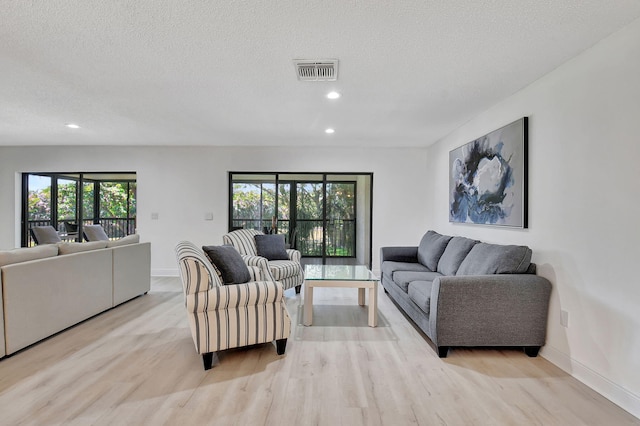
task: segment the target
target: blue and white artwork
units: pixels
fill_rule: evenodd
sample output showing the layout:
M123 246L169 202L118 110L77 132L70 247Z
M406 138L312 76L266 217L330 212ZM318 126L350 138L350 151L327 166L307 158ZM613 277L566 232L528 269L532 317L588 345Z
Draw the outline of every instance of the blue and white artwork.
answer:
M449 201L449 212L450 222L496 225L527 228L527 157L527 116L451 151L449 155L450 176L449 181L450 196Z

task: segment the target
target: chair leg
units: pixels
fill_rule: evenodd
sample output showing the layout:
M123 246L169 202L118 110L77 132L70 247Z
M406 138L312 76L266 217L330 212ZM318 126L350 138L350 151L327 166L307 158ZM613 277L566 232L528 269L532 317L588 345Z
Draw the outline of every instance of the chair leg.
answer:
M276 347L277 353L278 355L282 355L284 354L287 342L287 338L283 338L285 339L280 339L276 340Z
M202 355L203 360L204 368L205 371L210 369L212 368L213 356L214 353L213 352L209 352Z
M298 294L300 293L301 289L301 285L297 285L299 286L295 286L295 293Z
M446 358L449 350L449 347L447 346L439 346L437 349L439 358Z

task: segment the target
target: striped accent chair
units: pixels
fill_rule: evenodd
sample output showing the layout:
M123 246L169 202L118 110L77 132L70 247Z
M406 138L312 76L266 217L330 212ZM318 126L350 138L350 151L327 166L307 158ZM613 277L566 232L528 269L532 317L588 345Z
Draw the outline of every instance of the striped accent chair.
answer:
M242 284L224 285L203 251L188 240L178 243L175 250L185 296L185 304L196 352L202 355L205 371L212 367L213 356L215 352L227 349L275 341L278 355L284 354L288 337L291 331L291 320L284 301L284 290L281 283L270 279L262 281L254 281Z
M304 280L304 270L300 262L301 258L301 254L298 250L292 249L285 249L290 260L276 260L268 261L268 266L274 280L282 282L285 290L295 286L296 293L299 293ZM240 253L245 261L249 265L257 265L261 262L267 261L266 259L257 255L256 243L254 239L255 235L263 235L262 232L252 229L240 229L231 232L223 236L223 243L233 245Z

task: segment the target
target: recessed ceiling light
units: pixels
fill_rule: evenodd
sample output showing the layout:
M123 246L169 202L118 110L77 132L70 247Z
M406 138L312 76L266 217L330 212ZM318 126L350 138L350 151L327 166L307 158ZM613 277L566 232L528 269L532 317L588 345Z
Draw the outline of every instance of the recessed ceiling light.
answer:
M64 125L68 128L75 129L79 129L80 127L79 125L72 123L68 123Z
M328 99L337 99L341 97L341 94L335 91L331 91L333 92L330 92L326 95Z
M331 134L335 133L335 130L332 128L328 128L324 131L326 132L324 133Z

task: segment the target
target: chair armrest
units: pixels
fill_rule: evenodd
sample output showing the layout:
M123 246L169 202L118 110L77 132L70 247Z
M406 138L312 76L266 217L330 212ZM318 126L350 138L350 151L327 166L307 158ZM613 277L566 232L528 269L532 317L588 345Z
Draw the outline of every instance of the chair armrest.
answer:
M268 261L265 257L249 255L243 255L242 257L244 262L249 266L251 272L252 267L257 267L260 273L256 274L254 269L254 271L252 279L263 281L276 281L273 276L268 265Z
M284 291L282 284L276 281L260 281L241 284L234 284L214 287L205 292L191 294L187 295L186 302L187 311L194 313L216 311L222 311L241 307L266 305L281 302L283 301Z
M301 252L295 249L286 249L287 254L289 258L289 260L294 261L300 263L301 259Z
M380 262L389 261L405 262L409 262L418 263L418 259L417 255L418 251L418 246L391 246L389 247L382 247L380 250Z
M437 346L509 346L544 345L551 284L546 278L529 274L502 274L498 275L466 276L450 276L438 277L433 281L430 304L429 326L434 342Z

